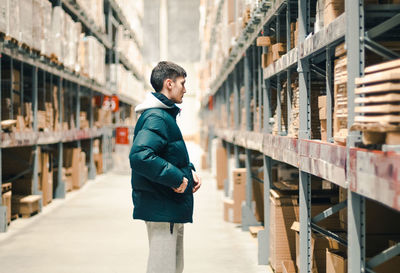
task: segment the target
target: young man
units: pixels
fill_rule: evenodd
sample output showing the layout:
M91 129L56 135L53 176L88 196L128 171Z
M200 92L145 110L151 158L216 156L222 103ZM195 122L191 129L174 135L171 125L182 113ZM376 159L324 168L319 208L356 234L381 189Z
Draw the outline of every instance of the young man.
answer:
M129 157L132 170L132 196L134 207L133 218L144 220L147 227L150 248L147 269L147 273L183 273L183 223L192 222L193 206L193 194L201 187L201 182L192 163L190 163L188 153L179 128L176 123L176 117L180 110L174 103L180 104L186 91L185 82L186 72L182 67L170 62L160 62L153 70L151 76L151 84L156 92L148 94L144 102L136 107L135 111L141 113L135 128L133 143Z

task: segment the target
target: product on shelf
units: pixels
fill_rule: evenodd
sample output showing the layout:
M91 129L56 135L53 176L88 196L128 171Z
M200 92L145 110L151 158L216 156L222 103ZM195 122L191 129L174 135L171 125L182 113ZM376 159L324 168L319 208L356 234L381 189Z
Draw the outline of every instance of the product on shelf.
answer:
M347 131L347 116L348 118L347 106L347 51L345 51L344 43L336 47L335 52L335 57L337 58L334 62L334 104L333 127L333 134L335 142L342 143L346 143Z
M319 116L321 132L321 140L323 141L327 141L327 119L326 110L327 112L326 103L326 95L322 95L324 96L319 96L318 99Z
M12 191L12 183L10 183L2 182L1 186L2 188L2 192L1 190L2 196L2 204L6 206L7 207L6 214L7 224L10 224L11 220L11 209Z
M324 14L323 19L323 24L324 26L328 26L333 20L341 15L344 11L344 0L325 0Z
M400 114L399 116L400 109L399 105L400 97L398 93L400 90L400 86L398 82L400 79L400 60L391 61L365 68L365 76L356 79L357 88L355 90L356 97L355 98L355 122L351 129L363 131L363 142L366 144L374 144L385 143L391 145L400 144Z
M40 195L33 195L25 196L17 195L13 195L12 198L12 203L11 207L13 216L15 214L22 215L23 218L27 218L31 216L36 213L39 213L41 210L40 202L42 198Z

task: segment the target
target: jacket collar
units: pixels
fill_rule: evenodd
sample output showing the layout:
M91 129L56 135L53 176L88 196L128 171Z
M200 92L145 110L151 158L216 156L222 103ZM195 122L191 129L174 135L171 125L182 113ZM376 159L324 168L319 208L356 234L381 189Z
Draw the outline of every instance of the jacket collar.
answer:
M164 109L175 118L180 113L181 109L175 105L175 103L169 99L164 95L160 93L156 92L152 93L148 92L144 101L144 102L140 104L135 108L135 112L140 113L148 109L157 108L159 108Z

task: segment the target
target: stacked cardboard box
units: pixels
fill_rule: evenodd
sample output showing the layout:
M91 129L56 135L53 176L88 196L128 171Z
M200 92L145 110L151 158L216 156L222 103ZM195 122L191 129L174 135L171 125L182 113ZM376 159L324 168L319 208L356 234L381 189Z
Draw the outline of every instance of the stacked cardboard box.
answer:
M106 79L105 74L105 48L95 37L91 36L87 36L82 38L80 45L79 56L78 56L81 69L84 75L86 75L90 78L96 80L100 85L104 85Z
M286 44L284 43L277 43L272 45L272 60L275 61L279 59L280 57L286 53Z
M32 21L33 13L33 4L32 0L19 0L19 14L20 18L19 23L20 28L19 31L19 36L18 40L22 43L26 44L27 46L31 46L33 45L32 40L32 36L33 30L32 25L33 19Z
M347 262L346 253L339 250L329 249L327 247L326 252L326 273L347 273Z
M325 0L324 16L323 20L324 22L324 26L328 26L332 21L344 12L344 0Z
M310 100L311 116L311 138L314 139L321 139L321 131L320 127L319 110L318 99L320 95L326 93L326 85L325 81L320 81L314 80L311 84Z
M100 139L95 139L93 142L93 151L94 163L96 167L96 173L98 174L102 174L103 172L103 155L101 151Z
M64 23L65 13L61 6L57 6L52 9L51 29L50 39L51 41L51 45L49 49L50 57L54 59L56 59L61 62L63 61L62 56L62 50L64 33Z
M292 105L291 105L290 122L288 128L288 136L297 138L298 137L299 125L299 95L298 78L293 82L292 83L292 99L291 101Z
M294 22L290 24L291 30L291 36L290 34L291 42L291 48L295 48L297 46L298 36L298 21Z
M53 199L53 171L52 160L52 156L53 155L48 152L41 151L39 157L39 167L40 171L39 190L42 191L42 202L43 206L45 206L50 203Z
M226 178L227 180L227 174L228 170L227 167L228 165L227 152L222 143L217 144L216 155L216 173L217 189L221 190L222 189L224 188L224 182Z
M8 24L6 34L11 37L17 40L20 38L20 6L19 1L11 0L9 0L8 3L9 8L8 17Z
M275 272L282 272L282 261L296 261L296 234L291 229L293 222L298 221L299 217L298 194L298 190L283 191L281 190L270 190L271 211L270 214L271 219L270 226L270 262ZM338 218L337 215L333 215L317 224L329 230L339 230ZM326 203L313 203L311 207L311 218L332 206L332 204L324 202ZM321 247L315 247L315 255L318 255L317 260L321 260L322 266L325 269L325 248ZM330 197L329 193L326 197ZM319 258L323 256L323 262L321 258Z
M279 93L281 104L281 118L280 116L281 122L281 132L278 132L278 109L275 110L274 119L274 124L272 134L274 135L278 135L282 132L286 132L288 127L287 124L287 93L286 89L287 85L287 81L282 84L282 89L280 95Z
M39 195L30 195L26 196L14 195L12 197L12 206L11 204L12 211L12 215L16 214L20 215L24 218L30 217L33 214L37 213L41 211L40 200L41 202L41 196Z
M334 140L339 143L345 143L347 135L347 83L347 56L345 48L344 49L344 43L336 47L335 52L335 57L337 58L334 63L334 121L333 119Z
M398 80L400 78L397 74L400 69L400 60L394 60L365 68L365 76L356 80L357 87L355 91L356 96L355 101L356 106L355 111L356 115L355 120L355 124L351 127L363 131L363 142L366 144L380 144L385 143L391 145L395 145L400 144L400 114L399 116L400 107L398 104L400 97L397 90L400 90L397 86Z
M326 272L327 264L327 254L326 252L328 248L331 252L333 251L346 252L346 248L334 240L330 238L324 236L318 233L311 233L311 248L310 252L311 258L311 271L317 273ZM293 234L295 234L296 256L296 264L299 271L300 269L300 237L299 233L300 229L300 223L296 221L292 224L291 229ZM343 239L346 238L346 234L343 232L337 234Z
M229 222L238 223L242 222L242 203L246 197L246 168L237 168L233 170L233 199L226 198L224 201L224 220Z
M327 117L326 112L327 114L326 101L326 95L322 96L319 96L318 99L319 116L321 132L321 140L323 141L327 141Z
M77 0L76 2L86 15L89 19L91 21L93 21L96 26L100 31L105 32L105 23L104 4L104 0Z
M88 174L88 169L86 165L86 154L79 148L69 148L65 150L63 155L64 157L63 162L66 169L66 177L71 176L72 184L73 189L80 189L87 180Z
M271 206L270 211L270 226L268 227L270 230L270 263L275 272L283 272L282 265L282 261L295 260L296 256L295 239L295 235L290 229L291 224L299 218L299 212L297 200L288 195L283 192L271 190L270 195L270 202Z
M12 184L10 183L4 183L4 182L1 184L2 188L2 205L7 207L6 214L7 224L10 224L11 220L11 209L12 191Z

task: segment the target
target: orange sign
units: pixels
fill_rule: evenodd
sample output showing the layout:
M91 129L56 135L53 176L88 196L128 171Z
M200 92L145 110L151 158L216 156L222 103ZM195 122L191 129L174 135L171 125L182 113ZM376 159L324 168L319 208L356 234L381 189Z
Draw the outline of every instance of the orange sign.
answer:
M116 144L129 144L129 129L126 127L117 127L116 130Z

